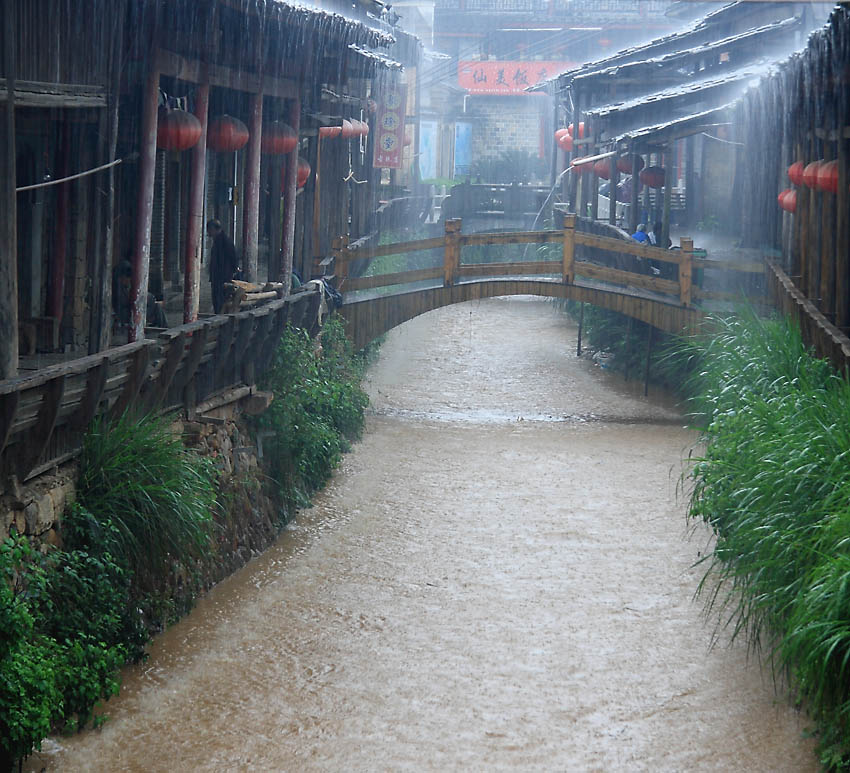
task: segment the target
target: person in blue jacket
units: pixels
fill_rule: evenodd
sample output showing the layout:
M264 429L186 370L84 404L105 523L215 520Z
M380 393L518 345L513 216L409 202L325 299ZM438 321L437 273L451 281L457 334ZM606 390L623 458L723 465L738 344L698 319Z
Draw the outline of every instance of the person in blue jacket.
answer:
M639 224L635 233L630 236L634 239L640 243L646 243L648 240L648 236L646 232L646 224Z

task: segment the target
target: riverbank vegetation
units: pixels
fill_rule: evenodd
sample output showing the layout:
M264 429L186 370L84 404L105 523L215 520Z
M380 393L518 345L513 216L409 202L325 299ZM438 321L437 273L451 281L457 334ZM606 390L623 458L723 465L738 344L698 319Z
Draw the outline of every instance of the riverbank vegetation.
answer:
M850 385L828 362L814 358L804 345L800 332L783 321L759 319L754 313L716 320L714 334L682 342L677 354L693 367L685 386L706 450L701 458L690 460L693 486L689 516L707 523L717 537L713 554L705 558L706 572L699 589L711 614L736 636L744 636L752 647L764 653L777 674L788 678L817 726L821 762L826 770L850 770Z
M97 422L90 428L80 460L76 502L65 511L60 527L61 546L41 545L23 536L12 536L0 545L0 771L10 770L53 730L71 732L99 719L93 715L99 704L119 690L118 670L126 663L142 659L148 638L191 608L194 598L232 566L230 553L243 535L257 529L276 534L296 507L327 480L349 443L361 433L367 397L360 387L366 357L354 354L337 317L326 320L319 347L304 331L287 329L264 383L275 395L271 408L257 419L255 429L265 433L262 479L272 491L279 515L275 524L247 522L265 518L257 501L263 498L257 478L238 480L210 458L185 446L172 417L126 415L115 422Z

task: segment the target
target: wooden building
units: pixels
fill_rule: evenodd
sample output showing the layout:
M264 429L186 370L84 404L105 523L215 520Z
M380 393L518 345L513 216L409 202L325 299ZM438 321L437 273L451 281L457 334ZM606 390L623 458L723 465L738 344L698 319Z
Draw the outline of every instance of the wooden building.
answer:
M289 281L293 267L306 279L329 248L331 236L365 230L378 198L379 170L372 170L373 132L343 137L333 129L352 119L370 124L374 98L402 72L398 55L413 67L420 48L404 33L392 34L386 23L355 21L333 12L271 0L74 0L3 0L0 4L0 181L0 379L18 373L19 349L69 358L101 351L114 344L143 339L149 291L158 301L183 293L182 312L171 313L170 325L191 321L207 311L204 222L217 218L235 243L248 279ZM131 265L131 317L125 329L114 325L112 294L115 267L125 260ZM367 1L354 8L365 21L381 4Z

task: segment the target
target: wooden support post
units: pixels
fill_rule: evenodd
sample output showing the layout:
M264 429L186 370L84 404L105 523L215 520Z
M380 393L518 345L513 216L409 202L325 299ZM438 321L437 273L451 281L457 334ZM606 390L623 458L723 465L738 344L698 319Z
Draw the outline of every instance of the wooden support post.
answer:
M683 306L691 306L692 288L693 246L693 239L682 237L680 240L680 248L681 262L679 266L679 275L680 301Z
M609 216L608 221L611 226L616 226L617 222L617 189L619 181L619 171L616 164L617 160L616 155L610 157L610 167L609 178L610 182L609 189Z
M62 320L64 308L64 294L68 236L68 227L71 187L71 183L66 182L58 185L56 215L52 258L49 271L50 281L47 302L47 314L55 319L58 325ZM71 136L71 123L65 115L61 127L61 146L59 168L59 177L64 178L70 176Z
M286 158L286 170L284 190L284 207L282 249L281 272L278 280L284 283L285 295L289 293L293 264L295 237L295 222L297 183L298 143L295 148ZM297 136L300 130L300 97L296 96L292 101L289 114L289 122Z
M583 323L585 303L581 301L580 308L579 321L578 325L577 340L576 356L581 358L582 350L582 343Z
M184 263L184 295L183 322L188 323L196 320L198 316L200 291L200 272L204 230L203 223L205 178L206 172L206 146L207 140L209 95L210 87L207 71L196 92L195 115L199 121L202 129L200 139L192 151L190 185Z
M244 258L244 267L247 281L256 283L258 270L259 208L260 186L261 149L263 106L263 94L262 89L251 97L252 105L250 127L250 136L246 151L245 182L245 192L243 208L243 230L242 247ZM294 154L297 162L297 145Z
M575 212L580 212L578 197L578 181L579 175L573 167L570 173L569 194L569 207ZM579 127L580 123L580 96L578 91L572 85L573 95L573 112L572 116L573 134L573 139L575 143L580 137ZM572 159L578 154L574 151L570 155Z
M630 371L629 368L629 359L628 354L631 343L634 323L634 318L630 316L628 318L626 336L624 351L626 355L624 365L624 381L628 381Z
M321 190L320 186L321 176L321 154L323 142L320 133L316 138L316 142L313 196L312 229L312 255L313 259L311 275L310 279L314 275L321 276L321 269L319 264L322 259L321 248L320 223L321 209Z
M160 75L152 55L144 87L140 146L138 194L136 208L136 230L133 255L132 278L130 293L131 321L128 338L130 342L143 340L146 317L146 305L149 279L151 232L154 193L159 86Z
M639 155L632 149L631 155L632 171L630 184L631 188L629 221L629 233L635 233L639 224L638 201L639 178L638 165Z
M456 275L460 262L460 249L459 238L462 226L462 220L458 218L446 220L445 225L444 260L444 287L451 287L455 282Z
M18 312L16 183L16 139L15 120L16 42L15 3L5 1L2 5L2 34L3 50L2 67L6 79L7 97L6 102L0 102L0 380L16 377L18 366Z
M337 282L337 287L341 289L348 276L349 270L349 254L347 249L349 241L347 234L339 237L335 237L332 242L332 250L334 257L334 272Z
M673 179L673 145L668 145L665 152L665 160L664 171L665 177L662 222L662 235L656 234L658 246L666 250L668 242L670 229L670 216L672 195ZM648 223L647 226L654 229L654 225Z
M848 166L850 155L847 151L847 139L839 136L837 145L838 175L838 191L836 197L835 240L836 268L836 312L835 325L842 329L850 326L850 219L846 215L848 208L848 185L850 181ZM843 116L838 125L844 125L847 117Z
M648 396L648 392L650 373L650 368L652 351L655 328L650 324L648 337L646 354L644 378L644 397Z
M563 225L562 280L564 284L574 284L574 271L575 237L576 217L575 213L564 214Z

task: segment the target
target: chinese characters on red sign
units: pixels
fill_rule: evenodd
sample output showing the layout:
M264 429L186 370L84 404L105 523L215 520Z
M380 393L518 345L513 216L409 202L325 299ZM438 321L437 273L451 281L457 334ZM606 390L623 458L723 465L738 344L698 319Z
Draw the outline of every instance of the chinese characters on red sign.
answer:
M376 135L374 147L373 166L377 168L401 168L405 126L406 90L404 84L396 83L388 84L386 91L378 99L377 122L375 128Z
M575 63L562 61L460 61L458 68L458 85L473 94L531 94L527 88L574 67Z

